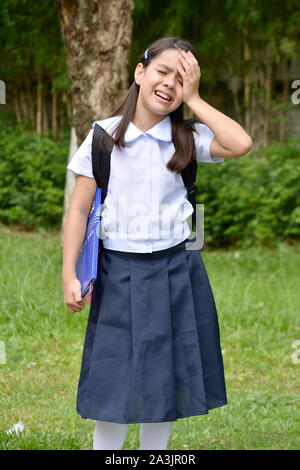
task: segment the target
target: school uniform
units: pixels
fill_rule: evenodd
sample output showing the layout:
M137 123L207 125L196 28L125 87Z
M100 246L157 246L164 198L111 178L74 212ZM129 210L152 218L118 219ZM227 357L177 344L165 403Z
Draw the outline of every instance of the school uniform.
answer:
M209 409L227 405L227 400L217 312L208 276L199 250L186 250L185 245L191 232L187 219L194 212L181 176L165 167L176 150L172 142L171 119L168 115L144 134L131 121L125 133L125 149L113 145L107 194L103 203L101 233L103 248L99 256L98 274L94 286L92 301L87 324L77 396L77 411L82 418L123 423L168 422L194 415L207 414ZM96 122L112 136L121 116L114 117L94 122L91 129L67 167L72 173L93 177L91 153L93 130ZM197 162L218 163L225 159L210 156L210 144L215 134L205 125L196 122L194 136Z

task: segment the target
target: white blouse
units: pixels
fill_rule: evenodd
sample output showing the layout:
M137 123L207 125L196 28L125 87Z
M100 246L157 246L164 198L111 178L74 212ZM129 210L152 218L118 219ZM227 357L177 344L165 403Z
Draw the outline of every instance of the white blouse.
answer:
M191 232L187 219L193 214L193 208L187 197L187 192L181 175L168 169L166 165L176 151L172 141L171 117L168 115L145 133L140 130L130 121L125 133L125 147L119 149L116 145L112 148L110 175L107 194L101 209L102 216L100 234L105 248L130 252L151 252L168 248L178 244L188 238ZM80 174L93 178L91 155L93 129L96 122L111 135L122 116L116 116L94 122L87 136L66 167L76 175ZM197 162L215 163L224 161L224 158L212 157L210 153L210 147L214 134L205 124L195 123L196 132L193 132L195 142Z

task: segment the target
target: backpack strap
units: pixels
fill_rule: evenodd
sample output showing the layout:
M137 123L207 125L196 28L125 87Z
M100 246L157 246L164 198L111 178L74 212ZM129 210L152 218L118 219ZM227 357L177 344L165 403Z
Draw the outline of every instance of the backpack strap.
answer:
M196 192L197 194L196 179L198 165L195 154L196 155L194 138L192 138L193 152L194 158L192 158L186 167L181 171L181 175L185 186L187 191L188 200L192 204L194 211L192 215L192 228L194 229L196 226Z
M110 168L111 154L114 142L113 139L102 127L95 123L93 134L92 145L92 171L98 187L102 188L102 194L101 203L103 203L106 196L107 195L107 191L110 173Z

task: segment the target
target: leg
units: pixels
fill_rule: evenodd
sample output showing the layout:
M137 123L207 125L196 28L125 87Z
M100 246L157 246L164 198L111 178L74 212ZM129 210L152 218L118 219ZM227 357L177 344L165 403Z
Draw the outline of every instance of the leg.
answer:
M140 428L140 449L155 450L159 449L160 450L166 450L168 445L169 440L172 426L173 422L161 422L157 423L141 423Z
M93 450L121 450L123 446L127 434L128 428L128 424L110 422L102 421L96 421L94 433Z

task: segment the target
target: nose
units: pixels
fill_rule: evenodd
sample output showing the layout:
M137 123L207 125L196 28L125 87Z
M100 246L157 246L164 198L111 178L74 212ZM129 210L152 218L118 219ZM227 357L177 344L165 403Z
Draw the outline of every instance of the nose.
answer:
M172 77L166 78L166 76L163 82L163 86L168 88L173 89L175 85L175 78L170 78Z

